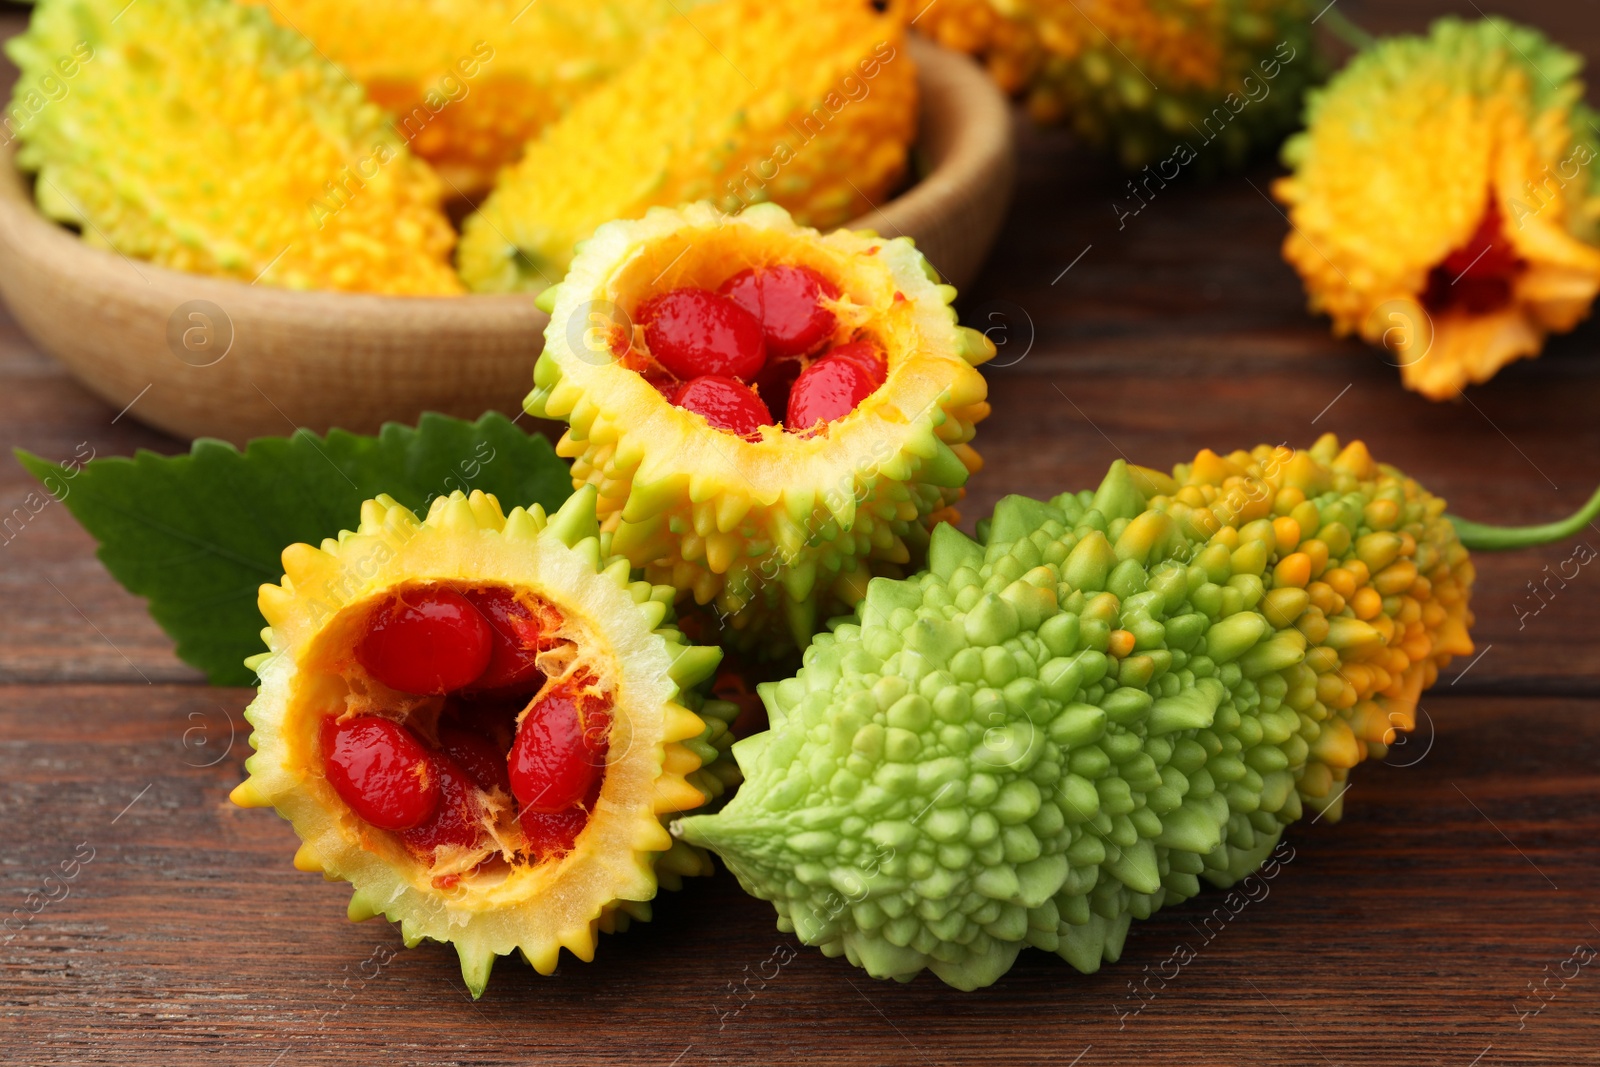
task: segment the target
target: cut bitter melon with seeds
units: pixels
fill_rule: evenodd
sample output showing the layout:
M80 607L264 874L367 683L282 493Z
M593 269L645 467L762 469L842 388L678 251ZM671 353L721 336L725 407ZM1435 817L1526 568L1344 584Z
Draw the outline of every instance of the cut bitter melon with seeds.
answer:
M1065 494L1047 502L1009 496L996 509L980 545L946 524L934 531L928 572L903 581L875 579L854 613L814 640L796 677L759 687L772 727L733 746L747 785L719 814L687 817L674 826L684 839L716 850L750 893L775 903L781 928L878 976L908 980L925 968L964 990L996 982L1026 945L1055 952L1086 973L1119 954L1130 921L1197 894L1202 880L1227 886L1261 865L1287 825L1311 810L1338 818L1350 769L1413 728L1419 695L1451 657L1470 653L1472 562L1440 500L1354 442L1343 448L1329 435L1306 452L1265 446L1224 456L1207 451L1169 475L1117 462L1097 490Z
M939 284L911 241L842 230L823 236L769 204L730 217L702 204L607 224L587 243L564 282L539 298L552 317L526 406L529 413L570 423L557 452L573 459L573 484L596 486L602 527L613 534L612 550L721 616L733 638L762 647L805 645L821 619L855 604L874 575L901 575L923 555L930 527L948 516L980 459L968 443L988 410L984 378L975 368L995 352L988 338L955 322L952 288Z
M251 660L262 686L246 714L254 729L247 779L232 795L243 807L275 806L303 839L295 865L352 883L351 919L383 915L399 924L408 946L429 938L454 944L472 994L481 994L496 956L519 950L540 973L553 972L561 949L591 960L598 935L647 918L658 884L675 889L683 876L710 873L705 854L670 838L661 820L718 799L738 778L725 751L736 707L698 694L721 657L717 649L691 646L669 624L673 590L630 579L629 563L604 551L592 489L578 492L552 517L536 506L503 514L496 500L479 492L437 498L424 520L384 496L364 504L359 528L322 543L285 549L283 582L260 588L269 651Z
M1336 334L1357 333L1370 343L1390 349L1405 386L1436 400L1456 399L1468 385L1486 381L1511 361L1538 355L1549 335L1569 331L1588 315L1600 288L1600 146L1599 116L1585 104L1582 56L1560 47L1538 31L1498 18L1471 20L1442 18L1426 34L1389 37L1357 55L1327 86L1309 95L1303 131L1286 141L1282 157L1292 172L1272 187L1290 222L1282 253L1302 277L1312 311L1329 314Z

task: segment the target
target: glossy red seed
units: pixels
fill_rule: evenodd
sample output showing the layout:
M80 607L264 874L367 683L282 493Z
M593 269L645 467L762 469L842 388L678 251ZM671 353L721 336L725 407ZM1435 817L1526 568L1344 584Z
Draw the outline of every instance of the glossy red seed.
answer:
M482 614L460 594L446 589L433 589L394 596L371 611L367 632L355 648L356 659L373 677L390 688L413 694L439 695L474 683L489 663L492 650L491 631Z
M589 818L590 811L581 805L560 813L549 814L530 811L523 812L519 817L530 851L541 858L557 855L571 851Z
M413 849L428 856L439 845L450 845L468 849L484 847L486 837L473 780L464 769L445 753L431 753L432 767L439 781L440 801L431 818L414 828L402 832L399 836Z
M856 406L876 389L876 385L867 370L854 360L829 356L818 360L802 373L791 390L785 426L791 431L798 432L812 429L819 423L830 423L849 414Z
M487 667L472 683L474 690L525 688L535 692L543 682L536 664L540 634L538 619L530 609L517 601L509 589L471 590L465 598L481 612L490 632L491 652Z
M1484 214L1473 234L1463 246L1454 250L1430 272L1422 303L1434 313L1461 308L1471 314L1489 314L1510 304L1514 279L1525 266L1505 232L1501 213L1495 198L1491 194Z
M855 363L867 372L873 383L874 389L881 386L886 379L887 371L886 361L880 350L871 342L857 341L836 346L828 351L825 358L836 358Z
M556 815L581 802L603 775L608 745L609 713L593 699L572 689L561 688L548 691L525 713L508 759L512 791L522 810Z
M708 374L748 379L759 371L767 358L759 320L727 297L708 290L682 287L646 300L637 310L636 319L643 326L645 342L652 356L673 374L684 381Z
M385 830L405 830L425 822L435 811L441 796L441 787L427 751L406 727L387 719L367 715L339 723L332 716L324 720L321 736L325 777L345 803L367 823Z
M521 813L519 819L531 851L543 859L570 852L596 806L602 783L597 778L579 803L559 813L544 813L528 810Z
M509 776L505 749L499 749L485 736L442 722L438 729L441 751L455 762L479 788L487 792L497 788L510 796Z
M696 378L682 385L671 400L676 406L701 415L712 427L738 435L748 440L759 440L759 427L775 424L767 406L749 387L732 378L708 375Z
M772 267L745 270L725 281L719 290L760 321L769 357L799 356L809 354L831 337L836 325L836 316L821 303L823 298L838 299L840 291L832 281L809 267L780 265Z

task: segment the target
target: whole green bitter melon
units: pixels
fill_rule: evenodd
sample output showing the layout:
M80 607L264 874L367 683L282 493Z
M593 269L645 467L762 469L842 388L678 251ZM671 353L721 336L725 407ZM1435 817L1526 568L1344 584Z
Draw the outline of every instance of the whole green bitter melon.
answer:
M1262 865L1288 825L1310 811L1338 818L1349 770L1413 727L1418 697L1452 656L1470 653L1471 547L1509 547L1568 535L1600 506L1552 527L1505 531L1452 521L1440 500L1356 443L1343 448L1329 435L1306 452L1267 446L1225 457L1206 451L1170 476L1117 461L1099 488L1042 501L1009 496L973 541L946 524L933 532L928 571L906 580L874 579L857 610L814 640L796 677L759 687L772 726L733 747L747 783L721 813L679 819L679 836L717 851L750 893L775 903L780 928L879 977L908 980L925 968L962 990L996 982L1026 945L1057 953L1084 973L1119 956L1130 921L1197 894L1203 881L1226 887Z

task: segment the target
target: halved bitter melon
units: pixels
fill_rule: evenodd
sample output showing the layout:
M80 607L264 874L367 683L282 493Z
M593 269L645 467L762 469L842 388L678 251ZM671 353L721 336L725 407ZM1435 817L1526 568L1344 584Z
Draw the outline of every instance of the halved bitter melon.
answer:
M603 225L581 249L566 280L540 297L551 321L526 407L529 413L570 423L557 452L573 459L574 485L595 485L602 528L613 533L612 548L660 582L715 608L735 637L766 646L807 643L819 620L854 605L874 575L899 575L923 554L932 525L950 516L980 458L968 443L989 409L979 365L994 354L990 340L956 323L954 296L909 239L846 231L823 234L797 225L780 207L761 204L733 217L699 204ZM711 378L732 406L698 404L693 392ZM792 302L779 317L775 294L781 287L785 299L812 301L796 319Z
M735 707L694 693L721 658L717 649L691 646L668 624L673 590L630 579L628 563L604 551L591 490L577 493L552 517L536 506L503 514L495 498L478 492L437 499L423 520L385 496L364 504L359 528L322 543L285 549L283 582L260 588L269 651L250 660L262 683L246 715L254 727L248 779L231 794L242 807L275 806L303 839L295 866L353 884L352 920L382 915L399 923L408 947L428 938L455 945L471 993L481 994L496 957L517 950L542 974L554 971L561 948L590 961L598 935L648 917L656 887L711 870L704 854L671 841L662 818L701 807L736 780L730 761L721 759Z

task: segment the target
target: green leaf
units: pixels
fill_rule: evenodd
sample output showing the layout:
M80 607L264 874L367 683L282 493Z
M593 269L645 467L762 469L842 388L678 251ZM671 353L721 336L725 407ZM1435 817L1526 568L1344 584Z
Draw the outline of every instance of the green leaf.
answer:
M215 685L250 685L254 677L242 660L264 648L259 634L264 625L256 605L258 586L280 581L282 549L297 542L316 544L358 524L361 503L383 492L420 513L435 496L476 489L494 494L506 509L539 503L552 513L571 492L570 472L544 437L526 434L501 415L491 412L473 423L429 413L415 429L391 422L375 438L334 430L324 438L302 430L287 438L266 437L250 442L243 453L218 439L197 439L188 455L165 457L141 449L133 458L100 458L70 469L18 450L20 462L54 494L101 544L97 556L127 590L147 599L151 615L175 642L178 657L205 672Z

